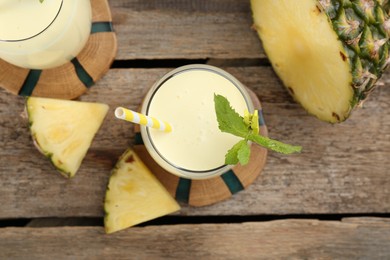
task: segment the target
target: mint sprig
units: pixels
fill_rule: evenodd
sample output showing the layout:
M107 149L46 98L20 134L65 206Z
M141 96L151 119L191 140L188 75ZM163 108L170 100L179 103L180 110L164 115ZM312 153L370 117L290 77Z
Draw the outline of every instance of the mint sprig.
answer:
M302 146L295 146L283 143L258 134L258 126L253 129L251 123L254 115L257 116L257 112L252 115L246 115L245 119L236 112L231 106L228 100L223 96L215 94L214 97L215 108L219 129L223 132L229 133L239 137L243 138L229 150L225 156L225 163L234 165L238 163L245 165L249 162L250 154L250 148L249 141L253 142L266 148L280 153L289 154L302 151Z

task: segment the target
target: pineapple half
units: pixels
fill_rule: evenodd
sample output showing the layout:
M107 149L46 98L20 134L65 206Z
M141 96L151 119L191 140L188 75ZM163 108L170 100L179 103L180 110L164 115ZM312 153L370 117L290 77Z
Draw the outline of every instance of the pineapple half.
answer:
M254 21L254 27L257 31L267 55L275 71L295 100L299 103L310 113L322 120L334 123L345 121L355 107L363 102L374 88L376 83L389 63L389 42L390 22L389 17L384 8L388 9L388 4L383 1L365 0L348 1L344 0L251 0L251 4Z
M48 157L57 170L58 170L66 177L73 177L76 173L80 166L82 161L86 154L96 133L100 127L108 111L108 107L106 104L92 103L64 100L33 97L26 98L26 109L29 121L31 133L34 143L41 153Z
M112 233L174 212L181 208L165 188L143 163L133 150L128 149L119 159L115 167L112 172L107 189L105 198L104 207L105 213L104 222L106 233Z

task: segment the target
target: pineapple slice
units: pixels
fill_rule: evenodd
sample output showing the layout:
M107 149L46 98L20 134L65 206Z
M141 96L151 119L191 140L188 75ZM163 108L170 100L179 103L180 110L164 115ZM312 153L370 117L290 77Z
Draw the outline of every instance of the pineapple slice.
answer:
M369 0L344 1L332 0L302 0L298 1L284 0L251 0L255 28L262 42L265 51L275 71L291 94L307 111L322 120L334 123L343 121L348 118L351 112L358 104L362 103L375 87L374 83L380 78L389 61L389 17L383 9L383 1Z
M105 215L104 221L106 233L112 233L158 217L172 213L180 209L179 205L171 196L165 188L143 163L133 150L128 149L120 158L112 172L107 189L104 205Z
M65 100L33 97L28 97L26 101L26 109L30 125L30 130L34 143L41 153L48 157L56 168L66 177L73 177L79 168L96 133L100 127L108 111L108 107L106 104L81 102Z

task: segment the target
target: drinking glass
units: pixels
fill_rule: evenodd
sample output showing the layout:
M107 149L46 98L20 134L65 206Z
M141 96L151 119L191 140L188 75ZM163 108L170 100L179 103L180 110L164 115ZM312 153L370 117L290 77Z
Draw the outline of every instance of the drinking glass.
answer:
M90 0L85 0L0 0L0 58L14 65L25 68L32 69L48 69L57 67L62 65L76 57L86 44L91 30L91 23L92 17Z
M175 175L190 179L205 179L217 176L229 171L233 166L225 164L225 154L240 138L227 133L223 133L219 130L214 105L214 94L225 96L230 102L232 106L239 114L243 114L246 108L252 113L254 109L252 101L246 89L237 79L227 72L214 66L195 64L181 67L169 72L154 84L145 97L141 109L141 113L169 122L173 127L173 131L169 133L141 126L141 134L146 148L152 157L162 168Z

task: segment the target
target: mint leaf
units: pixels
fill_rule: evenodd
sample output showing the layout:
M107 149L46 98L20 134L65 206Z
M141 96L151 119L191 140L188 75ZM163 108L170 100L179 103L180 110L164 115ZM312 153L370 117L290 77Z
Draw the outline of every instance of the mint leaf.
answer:
M244 140L242 140L237 143L229 150L225 156L225 163L227 164L234 165L238 163L239 162L242 164L246 164L249 160L249 155L248 158L244 158L248 155L248 149L250 154L249 144Z
M217 119L219 125L219 129L223 132L229 133L237 136L245 138L248 133L248 127L244 122L242 117L231 107L229 102L224 96L214 94L214 98L215 108Z
M241 165L246 165L249 161L251 150L250 151L250 146L247 141L243 140L244 142L244 144L242 144L238 152L238 154L237 156L239 161Z
M244 117L240 116L231 106L228 100L223 96L215 94L214 97L215 108L219 129L223 132L229 133L242 138L244 138L236 144L229 150L225 156L225 163L234 165L240 162L241 165L246 165L249 161L251 149L247 141L251 141L257 144L274 151L285 154L289 154L297 152L301 152L302 148L301 146L295 146L283 143L282 142L265 137L258 134L259 130L258 113L256 109L252 115L248 111L244 113Z
M240 148L242 140L236 144L226 153L225 158L225 164L232 165L234 165L238 163L239 162L238 155L238 151Z
M249 140L254 142L264 147L277 152L285 154L290 154L295 152L299 152L303 149L302 148L301 146L295 146L283 143L279 141L271 139L270 138L259 135L250 134L248 137Z

